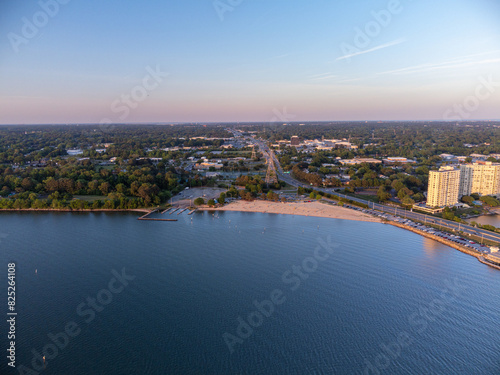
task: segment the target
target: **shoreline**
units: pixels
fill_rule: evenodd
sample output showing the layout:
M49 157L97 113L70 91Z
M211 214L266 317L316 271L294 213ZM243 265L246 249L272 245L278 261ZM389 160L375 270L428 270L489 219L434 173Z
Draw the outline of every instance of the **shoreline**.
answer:
M297 202L286 202L254 201L243 201L239 200L230 203L222 207L213 208L203 207L198 208L199 211L231 211L276 214L293 215L311 217L318 217L367 222L375 222L380 223L383 221L371 215L349 209L339 206L328 205L317 201L295 203Z
M256 204L251 204L255 202L236 201L222 207L216 208L212 208L202 207L197 209L203 211L230 211L247 212L264 213L285 214L303 216L333 218L347 220L375 222L389 224L399 228L413 232L421 236L431 239L475 258L480 262L486 265L491 265L481 260L481 258L484 254L443 238L397 222L389 221L384 221L367 214L337 206L330 206L319 202L303 203L280 203L260 201ZM330 208L330 212L322 212L319 214L313 210L315 205L320 205L326 208ZM284 208L293 205L302 205L301 209L290 212ZM499 266L494 268L500 269Z
M492 265L481 259L484 254L440 237L397 222L389 221L385 221L371 215L349 209L339 206L334 206L316 201L295 203L297 202L287 202L283 203L279 202L261 201L234 201L224 206L215 208L205 207L198 207L197 210L212 212L218 211L259 213L291 215L310 217L317 217L366 222L372 222L388 224L414 233L436 241L475 258L480 262L486 265L491 266ZM142 220L177 221L173 219L150 219L144 217L158 210L156 209L137 208L139 209L93 209L82 210L60 209L2 209L0 212L67 212L71 213L114 212L132 212L143 213L146 214L137 219Z
M75 212L73 213L82 212L132 212L147 213L151 212L151 209L144 208L132 209L74 209L54 209L50 208L44 209L40 209L27 208L23 209L0 209L0 213L3 212Z
M497 265L492 263L487 262L483 256L479 256L481 257L478 257L478 260L482 263L489 266L494 268L500 270L500 266Z
M482 253L460 245L452 241L447 240L443 238L417 229L400 223L394 222L388 222L388 224L410 231L427 238L434 240L459 251L475 258L480 262L486 265L500 270L500 267L493 265L489 263L485 262L483 258L484 254Z

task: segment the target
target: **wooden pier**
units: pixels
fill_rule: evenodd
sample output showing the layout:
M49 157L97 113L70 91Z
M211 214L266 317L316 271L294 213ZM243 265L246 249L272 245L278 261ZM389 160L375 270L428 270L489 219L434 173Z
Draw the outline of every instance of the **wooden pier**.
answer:
M142 217L137 220L154 221L160 221L175 222L179 220L175 219L169 219L153 218L142 218Z
M155 209L151 211L138 218L138 220L153 221L179 221L176 219L167 219L153 218L149 218L148 216L159 211L159 209Z
M170 212L169 213L170 215L177 211L178 210L180 209L178 208L176 208Z
M198 210L196 208L194 209L187 214L190 215L194 213L194 212Z
M183 209L176 214L179 215L183 212L187 210L187 208L185 208Z
M142 216L137 219L142 220L143 220L147 218L150 215L158 211L160 209L155 209L153 210L149 212L148 212Z

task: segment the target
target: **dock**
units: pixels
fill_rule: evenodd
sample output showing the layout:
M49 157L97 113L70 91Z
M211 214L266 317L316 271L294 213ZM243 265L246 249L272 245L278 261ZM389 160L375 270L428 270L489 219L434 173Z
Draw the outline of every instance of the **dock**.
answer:
M147 217L152 214L160 211L159 209L155 209L151 211L138 218L138 220L153 221L179 221L176 219L169 219L151 218Z
M189 210L189 208L174 207L171 207L161 211L159 207L149 212L138 218L138 220L155 221L162 221L169 222L167 221L174 222L179 220L177 219L170 219L154 218L150 218L149 216L157 212L161 214L169 213L169 215L171 215L177 211L177 215L179 215L187 210ZM190 215L196 211L197 210L196 208L194 209L187 214Z
M142 217L137 220L154 221L160 221L175 222L179 220L175 219L168 219L152 218L144 218Z
M150 215L158 211L159 211L159 209L155 209L153 210L149 212L148 212L142 216L137 219L142 220L143 220L147 218Z

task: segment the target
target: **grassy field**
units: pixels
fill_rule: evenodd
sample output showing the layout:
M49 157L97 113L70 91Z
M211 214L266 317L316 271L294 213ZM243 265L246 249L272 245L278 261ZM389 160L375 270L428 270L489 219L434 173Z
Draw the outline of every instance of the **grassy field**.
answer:
M471 216L484 214L485 212L484 208L479 206L480 207L467 208L469 209L464 208L460 208L456 210L455 215L460 217L463 215L471 215Z

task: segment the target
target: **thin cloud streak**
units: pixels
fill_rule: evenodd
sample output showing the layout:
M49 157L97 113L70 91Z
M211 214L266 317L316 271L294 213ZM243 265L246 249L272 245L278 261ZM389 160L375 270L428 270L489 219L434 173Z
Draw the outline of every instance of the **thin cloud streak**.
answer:
M314 78L310 79L313 81L323 80L328 79L338 78L338 76L336 75L328 75L326 76Z
M394 74L396 75L413 74L432 71L436 70L449 69L465 68L480 65L491 64L500 62L500 58L493 59L487 59L479 61L472 61L469 59L465 59L461 61L450 61L442 63L426 64L410 67L389 71L377 73L377 75L381 75Z
M369 53L383 49L397 45L406 42L406 39L402 38L403 39L398 39L388 43L377 46L367 50L354 53L342 56L336 59L335 61L338 61L351 58L352 57L360 55Z
M326 76L329 76L333 74L334 73L328 72L327 73L315 74L308 77L311 79L318 78Z

